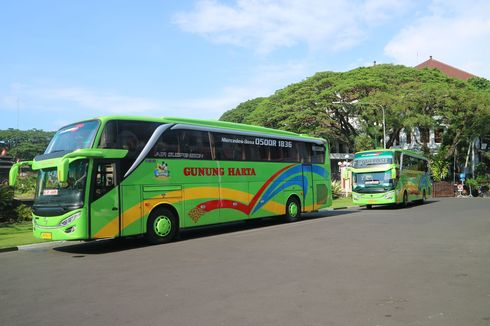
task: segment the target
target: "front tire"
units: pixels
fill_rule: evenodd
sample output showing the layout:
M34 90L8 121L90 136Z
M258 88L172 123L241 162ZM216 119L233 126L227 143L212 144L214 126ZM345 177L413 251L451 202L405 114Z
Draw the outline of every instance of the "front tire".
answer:
M426 196L426 192L424 189L423 192L421 200L419 202L420 204L424 204L427 198Z
M167 243L173 240L176 236L178 232L178 219L172 211L165 207L161 207L152 211L147 221L147 231L145 235L145 239L151 244L158 244Z
M293 222L298 220L301 214L301 207L298 199L294 197L290 197L287 202L286 205L286 212L285 216L287 222Z
M408 194L406 190L403 195L402 208L407 208L408 206Z
M372 205L371 204L367 204L369 205L366 205L366 209L372 209Z

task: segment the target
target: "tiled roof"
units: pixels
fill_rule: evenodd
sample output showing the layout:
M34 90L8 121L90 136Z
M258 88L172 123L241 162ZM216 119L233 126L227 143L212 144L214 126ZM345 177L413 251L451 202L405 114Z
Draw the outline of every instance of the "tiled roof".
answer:
M437 60L433 59L430 55L430 59L414 67L420 69L425 68L429 68L433 69L434 68L439 70L444 73L450 77L457 78L457 79L466 80L473 77L477 77L477 76L446 64Z

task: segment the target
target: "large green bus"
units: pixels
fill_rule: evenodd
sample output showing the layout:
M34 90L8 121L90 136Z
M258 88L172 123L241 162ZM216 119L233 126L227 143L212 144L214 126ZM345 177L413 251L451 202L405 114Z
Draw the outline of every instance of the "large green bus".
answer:
M144 235L150 243L162 243L170 241L183 229L219 223L278 215L289 221L298 219L301 213L314 211L332 204L328 147L325 140L280 130L225 122L175 118L157 118L106 116L69 125L60 129L54 136L43 155L36 156L33 161L16 163L10 171L10 183L14 185L20 165L29 165L38 172L37 186L33 209L33 233L36 238L59 240L83 240Z
M387 204L400 204L405 206L412 201L417 201L422 202L432 195L432 185L429 170L429 161L422 155L412 151L399 149L382 149L380 150L372 150L359 152L355 154L350 171L352 172L352 197L354 204L364 206L371 209L372 205Z

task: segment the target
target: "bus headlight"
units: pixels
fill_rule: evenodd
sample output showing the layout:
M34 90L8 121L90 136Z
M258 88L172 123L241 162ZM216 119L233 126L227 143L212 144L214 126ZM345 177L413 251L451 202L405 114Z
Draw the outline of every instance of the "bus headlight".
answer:
M63 227L68 225L81 216L81 212L80 211L78 212L73 214L63 220L58 224Z
M386 199L390 200L394 198L394 194L393 192L389 192L385 194L384 197Z
M360 196L358 194L354 193L352 195L353 200L359 200Z

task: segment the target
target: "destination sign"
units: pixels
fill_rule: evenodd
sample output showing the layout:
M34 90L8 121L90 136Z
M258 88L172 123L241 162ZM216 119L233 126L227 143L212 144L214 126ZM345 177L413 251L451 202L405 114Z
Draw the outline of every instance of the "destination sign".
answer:
M355 159L353 162L353 167L356 168L363 168L370 167L378 165L391 164L393 162L391 157L375 157L371 158Z

